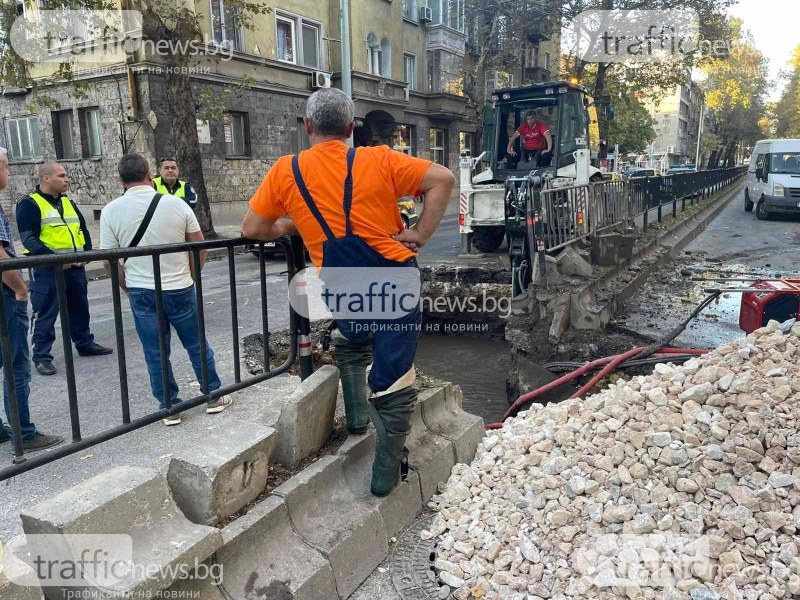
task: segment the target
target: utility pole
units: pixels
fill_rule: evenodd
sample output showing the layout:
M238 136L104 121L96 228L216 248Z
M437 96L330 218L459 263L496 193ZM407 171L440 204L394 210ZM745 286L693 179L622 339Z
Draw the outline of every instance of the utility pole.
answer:
M696 170L700 171L700 161L701 139L702 134L704 126L704 116L705 110L704 105L705 103L703 98L701 105L699 120L697 139L696 159L695 162Z
M352 100L352 80L351 57L350 22L350 0L340 0L340 14L341 64L341 83L343 92ZM348 146L354 146L353 135L347 141Z

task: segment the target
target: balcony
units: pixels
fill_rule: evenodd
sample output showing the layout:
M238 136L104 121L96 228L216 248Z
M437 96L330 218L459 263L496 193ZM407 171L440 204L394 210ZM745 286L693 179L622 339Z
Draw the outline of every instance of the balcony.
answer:
M544 23L540 22L536 22L527 30L527 40L532 44L536 45L543 41L550 39L550 34L547 30Z
M551 72L543 67L539 66L529 66L525 68L525 79L527 83L533 83L546 82L551 80Z
M465 97L443 93L432 93L426 95L426 108L432 118L439 118L447 120L455 120L463 117L465 113L467 100Z
M465 54L466 34L459 32L444 25L431 23L427 25L427 41L426 50L443 50L457 55L463 57Z

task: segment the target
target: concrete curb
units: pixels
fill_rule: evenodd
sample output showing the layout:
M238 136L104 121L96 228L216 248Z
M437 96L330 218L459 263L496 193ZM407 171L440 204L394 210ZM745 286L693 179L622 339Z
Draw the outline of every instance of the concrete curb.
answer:
M631 259L623 262L579 291L571 294L570 313L570 327L579 330L602 330L607 326L612 316L619 306L641 288L652 273L669 262L675 254L684 248L700 234L706 227L742 190L742 182L735 185L720 198L697 213L684 220L640 249ZM642 268L636 276L612 293L610 298L604 299L601 291L610 287L613 282L638 262Z
M183 570L193 570L197 561L205 561L222 545L222 539L217 529L191 523L180 511L172 498L166 479L155 470L135 467L118 467L75 486L23 512L21 518L31 551L39 558L61 564L68 560L77 561L75 554L86 543L116 558L125 556L125 540L120 536L130 536L133 565L146 568L151 577L146 576L143 568L134 569L132 576L111 582L104 591L110 595L147 597L173 584ZM48 600L66 598L70 588L47 587L42 589ZM80 587L92 590L94 582L80 577L73 582ZM103 537L89 539L64 536L95 536L99 534ZM55 534L45 538L40 534Z
M380 512L374 505L365 502L353 493L346 481L343 469L344 459L340 456L325 456L275 490L273 494L285 499L293 528L305 543L315 548L330 562L339 595L345 598L351 595L388 554L388 538Z
M239 420L228 420L205 435L203 445L180 449L171 459L168 466L167 479L176 502L185 515L193 522L208 525L215 525L234 514L259 496L266 488L269 472L270 456L278 436L274 429Z
M293 598L297 600L331 600L348 598L387 556L392 539L414 522L427 500L446 482L456 462L470 462L484 433L482 419L462 412L460 388L450 384L423 391L415 408L412 432L408 439L413 472L385 498L373 497L369 491L376 436L374 429L361 436L350 436L334 455L326 455L286 481L241 516L221 529L190 523L173 499L166 479L154 470L121 466L69 489L22 514L25 533L97 534L127 534L133 538L134 563L170 568L173 578L167 581L163 569L159 578L124 583L112 591L144 595L167 589L169 593L192 592L205 600L244 600L252 598ZM251 425L244 441L239 440L211 464L211 473L196 471L206 469L206 459L194 460L192 471L211 482L252 458L274 439L266 428ZM0 579L3 599L36 600L40 589L7 585ZM198 570L191 577L183 578L182 566ZM45 590L48 600L61 597L61 591ZM39 546L32 550L47 557L48 551ZM332 373L321 373L319 379L327 381ZM212 576L222 575L222 584ZM94 591L88 581L85 588Z

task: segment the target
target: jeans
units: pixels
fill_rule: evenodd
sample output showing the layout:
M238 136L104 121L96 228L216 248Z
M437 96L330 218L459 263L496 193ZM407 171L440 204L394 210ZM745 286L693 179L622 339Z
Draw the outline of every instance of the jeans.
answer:
M12 365L22 438L30 440L37 432L35 425L30 421L29 404L30 381L31 377L30 352L27 339L28 329L28 301L16 301L14 292L2 285L5 309L5 320L9 333ZM4 377L3 387L4 395L4 406L9 425L11 422L11 415L8 385ZM0 367L4 367L2 354L0 352Z
M30 271L30 296L33 309L32 329L33 362L53 361L51 350L56 339L55 324L59 311L54 269L50 267L38 267ZM94 338L90 331L90 318L88 298L88 285L84 267L74 267L64 270L64 279L72 342L79 351L93 344Z
M197 326L197 310L194 286L179 290L163 291L163 307L165 319L164 333L167 350L167 362L169 373L170 397L173 405L181 401L178 396L179 391L169 359L170 354L171 334L170 325L174 328L183 346L189 355L193 369L199 382L202 378L201 371L202 359L199 332ZM137 332L143 348L153 394L162 409L167 407L164 396L161 360L158 338L158 317L156 311L156 295L154 290L138 288L130 288L128 294ZM214 354L210 346L206 342L209 392L219 389L222 386L215 367Z

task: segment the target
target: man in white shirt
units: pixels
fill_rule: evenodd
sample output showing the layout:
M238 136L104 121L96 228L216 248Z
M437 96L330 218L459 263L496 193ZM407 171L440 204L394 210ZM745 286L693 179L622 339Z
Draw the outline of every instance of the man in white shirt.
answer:
M162 194L157 200L148 162L139 154L127 154L119 161L118 170L125 194L106 205L102 211L100 223L100 249L109 249L200 241L204 239L193 210L182 200L169 194ZM181 401L178 396L179 389L169 362L170 342L170 325L174 328L182 344L188 353L196 376L201 379L202 356L197 321L197 310L194 286L194 276L187 251L161 255L160 262L164 317L167 323L166 338L171 402L173 406ZM143 347L153 393L162 410L167 407L163 385L163 376L158 338L158 319L152 256L132 257L125 262L114 265L106 261L106 271L116 268L120 271L120 286L128 294L137 332ZM206 344L209 393L221 388L211 347ZM209 401L206 413L220 413L233 402L228 395ZM165 425L177 425L182 421L178 412L164 419ZM200 262L202 266L206 255L203 251ZM144 224L148 212L151 220Z

